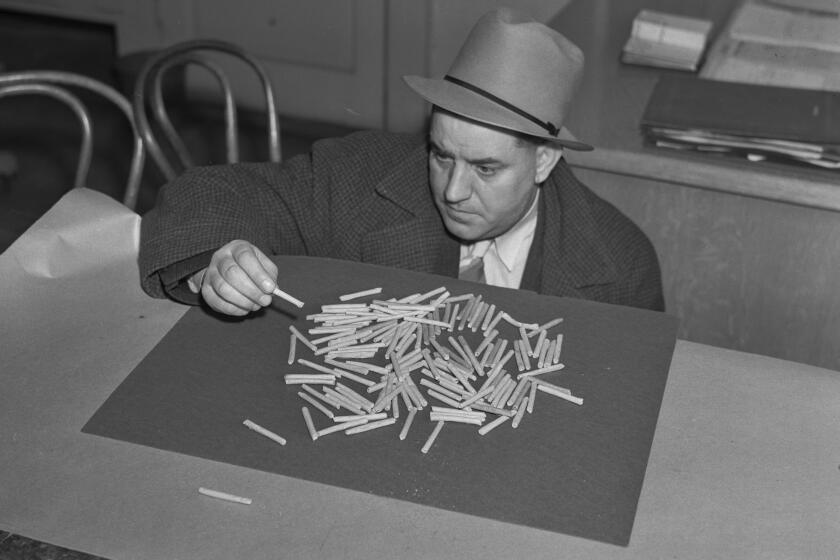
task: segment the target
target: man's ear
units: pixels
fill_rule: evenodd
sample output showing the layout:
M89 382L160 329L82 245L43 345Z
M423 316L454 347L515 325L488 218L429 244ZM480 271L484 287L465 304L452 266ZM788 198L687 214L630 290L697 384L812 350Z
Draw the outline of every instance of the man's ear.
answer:
M559 161L563 154L563 148L558 145L548 142L537 146L535 153L536 161L536 167L535 182L539 184L545 181Z

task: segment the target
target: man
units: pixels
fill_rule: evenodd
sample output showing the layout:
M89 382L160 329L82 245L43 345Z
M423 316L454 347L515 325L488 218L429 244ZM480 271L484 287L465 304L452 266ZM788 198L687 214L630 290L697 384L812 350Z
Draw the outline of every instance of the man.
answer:
M270 304L272 291L283 278L267 254L300 254L347 259L471 279L508 287L654 309L663 309L658 260L648 240L633 223L577 181L562 158L564 149L592 149L561 129L584 68L581 51L554 30L508 9L487 13L476 24L444 79L405 77L410 87L433 104L429 136L424 138L378 132L366 132L316 143L311 153L280 164L246 164L192 169L162 190L157 206L142 220L140 262L143 288L151 294L197 304L199 296L213 309L229 315L245 315Z

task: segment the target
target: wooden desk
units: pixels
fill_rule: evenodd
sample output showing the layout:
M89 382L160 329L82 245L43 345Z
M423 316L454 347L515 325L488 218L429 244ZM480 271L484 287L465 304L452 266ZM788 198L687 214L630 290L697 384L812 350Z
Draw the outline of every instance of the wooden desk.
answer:
M137 286L136 252L138 217L98 192L74 190L0 258L0 356L0 529L114 559L231 558L557 558L559 554L572 558L834 558L840 547L840 510L837 505L840 457L840 378L829 370L686 342L677 344L630 544L625 548L473 517L83 434L82 425L186 310L183 306L146 297ZM195 491L200 483L256 498L250 507L201 498ZM78 245L73 258L67 258L68 247Z
M593 153L566 153L581 180L632 218L654 242L663 270L667 309L681 319L680 336L688 340L779 357L840 370L840 294L836 280L840 275L840 173L791 165L754 163L722 157L678 153L643 146L638 123L656 80L665 70L621 64L618 59L636 13L643 7L672 13L706 18L714 21L713 36L718 32L738 0L709 0L705 2L574 0L549 23L579 45L586 55L586 75L568 125L576 136L597 146Z

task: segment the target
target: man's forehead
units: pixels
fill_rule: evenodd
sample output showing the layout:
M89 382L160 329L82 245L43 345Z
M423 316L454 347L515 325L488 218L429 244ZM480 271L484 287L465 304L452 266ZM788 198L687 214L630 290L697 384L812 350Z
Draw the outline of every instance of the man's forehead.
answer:
M430 139L433 145L439 149L450 151L466 152L472 157L487 157L496 152L506 153L522 148L516 135L503 130L446 112L434 111L432 118L430 132Z

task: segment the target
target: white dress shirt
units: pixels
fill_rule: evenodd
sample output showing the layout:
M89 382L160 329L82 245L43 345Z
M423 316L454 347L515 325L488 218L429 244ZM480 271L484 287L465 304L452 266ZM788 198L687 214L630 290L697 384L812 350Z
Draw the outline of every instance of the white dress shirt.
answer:
M480 241L470 244L461 244L460 255L460 264L462 268L474 258L484 258L484 273L487 284L511 288L516 288L520 286L528 255L536 229L538 211L537 207L540 194L538 190L531 206L524 216L509 230L503 234L493 239Z

